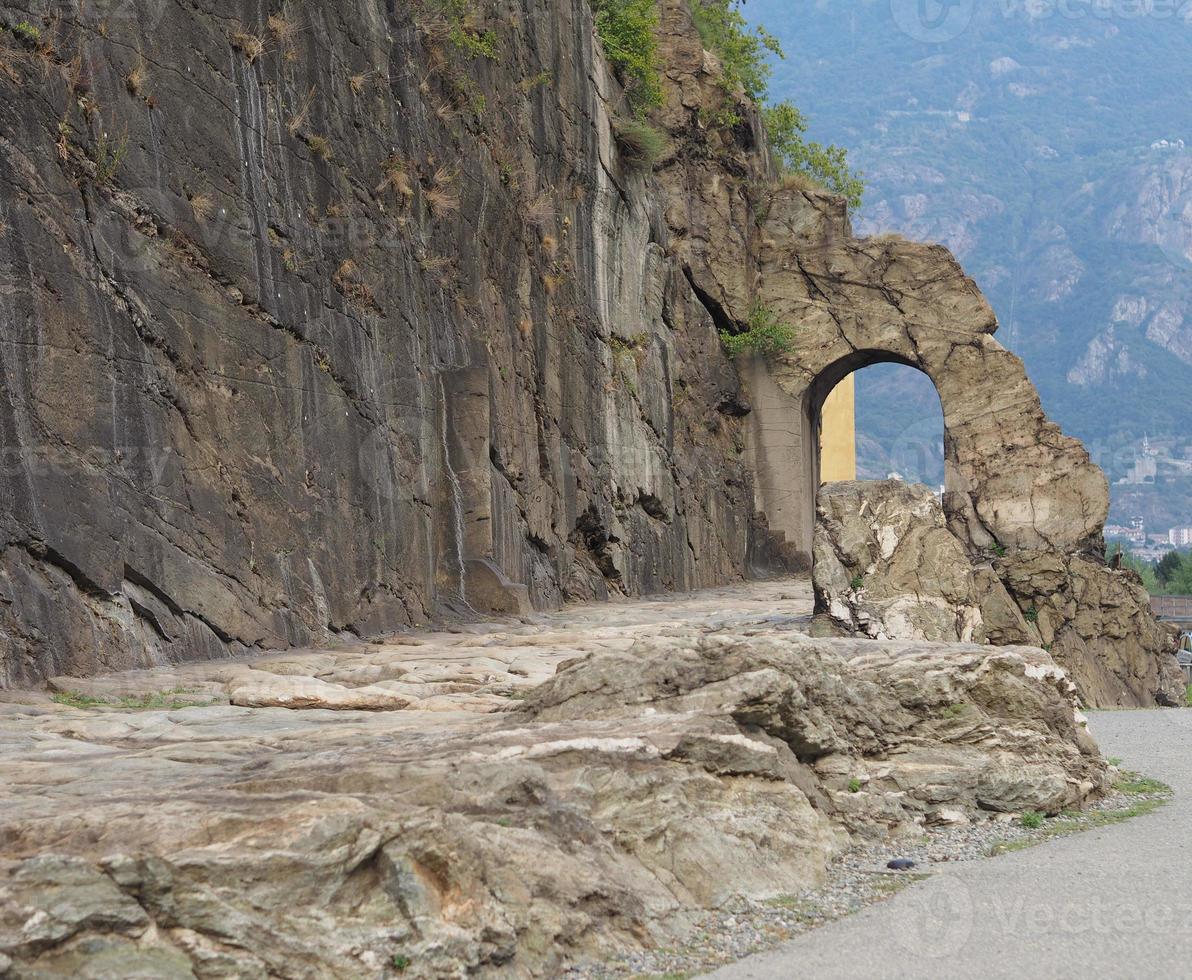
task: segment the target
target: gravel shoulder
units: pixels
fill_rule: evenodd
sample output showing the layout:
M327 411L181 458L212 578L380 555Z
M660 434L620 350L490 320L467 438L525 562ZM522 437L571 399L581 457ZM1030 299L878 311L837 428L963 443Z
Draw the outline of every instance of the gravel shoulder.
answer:
M985 854L996 839L966 846L963 838L1002 832L1010 845L1031 835L1020 828L943 831L927 847L929 876L881 903L859 896L857 913L804 932L769 952L756 954L707 974L717 980L782 977L1083 977L1186 976L1192 959L1192 876L1187 871L1189 819L1192 809L1192 710L1094 712L1089 724L1107 756L1120 758L1122 767L1144 772L1172 786L1174 796L1168 804L1119 824L1094 821L1091 829L985 860L963 860L978 845ZM828 890L847 895L849 871ZM664 971L646 963L644 972L687 972L678 962ZM929 860L957 848L962 860ZM848 858L865 864L868 854ZM1131 805L1110 800L1108 806Z

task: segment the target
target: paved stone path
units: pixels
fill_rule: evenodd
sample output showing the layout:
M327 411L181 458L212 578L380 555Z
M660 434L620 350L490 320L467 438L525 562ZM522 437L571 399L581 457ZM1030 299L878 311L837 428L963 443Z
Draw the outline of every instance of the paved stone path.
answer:
M1163 780L1175 788L1175 799L1155 813L989 860L940 867L931 879L915 885L892 899L800 937L774 951L754 956L708 975L719 980L770 978L902 978L1092 977L1105 978L1192 976L1192 710L1093 712L1089 724L1107 756L1122 758L1122 766Z

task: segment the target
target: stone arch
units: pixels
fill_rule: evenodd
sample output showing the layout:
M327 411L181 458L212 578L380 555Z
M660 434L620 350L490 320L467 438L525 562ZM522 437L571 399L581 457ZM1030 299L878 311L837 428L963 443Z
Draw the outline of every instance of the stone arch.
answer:
M758 504L773 529L783 533L796 552L809 562L818 476L817 414L827 393L847 374L874 363L895 362L920 370L932 380L941 401L945 435L945 509L950 530L974 553L990 549L1042 550L1067 554L1099 551L1109 500L1107 482L1082 445L1048 419L1020 360L992 337L998 323L987 301L945 248L891 237L853 239L842 205L811 195L785 191L774 196L764 230L755 300L795 328L795 342L787 354L742 365L753 409L748 440L758 478Z

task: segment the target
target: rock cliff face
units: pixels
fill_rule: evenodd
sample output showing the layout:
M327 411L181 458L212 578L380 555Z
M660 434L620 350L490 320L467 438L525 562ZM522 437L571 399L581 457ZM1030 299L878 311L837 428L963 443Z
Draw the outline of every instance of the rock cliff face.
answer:
M479 5L352 3L263 13L257 4L175 6L149 0L52 17L41 4L0 4L0 423L4 456L0 505L0 686L34 684L44 677L324 642L337 634L375 635L450 609L520 611L569 599L693 587L741 577L747 565L753 502L742 450L739 383L686 269L689 254L713 240L738 281L749 269L741 159L764 170L754 137L721 145L694 123L702 88L716 84L681 3L664 3L669 126L681 132L659 182L622 159L612 134L624 97L598 50L587 0Z
M991 338L998 324L981 294L943 247L853 236L842 200L776 181L757 114L742 100L732 127L715 122L726 91L718 61L702 48L685 0L658 0L664 105L653 117L668 145L650 170L615 138L628 107L600 51L588 2L348 4L329 10L179 9L149 0L59 17L29 4L0 6L0 420L4 452L0 509L0 685L378 635L446 611L523 613L568 599L697 587L739 578L755 563L809 564L818 470L816 419L825 394L847 372L882 359L920 367L936 383L946 415L947 525L968 554L1009 548L1008 563L1081 560L1048 623L1087 622L1068 662L1119 660L1140 677L1139 653L1097 633L1113 588L1095 568L1108 501L1105 480L1082 447L1047 419L1020 361ZM797 328L797 344L775 364L730 364L716 330L742 330L757 303ZM1052 601L1032 573L1007 571L1022 605ZM1157 634L1146 612L1130 613L1123 635Z

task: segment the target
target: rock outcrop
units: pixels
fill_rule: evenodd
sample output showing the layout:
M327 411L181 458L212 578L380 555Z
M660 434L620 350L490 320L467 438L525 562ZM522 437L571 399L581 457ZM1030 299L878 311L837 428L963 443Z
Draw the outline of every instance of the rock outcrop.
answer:
M700 911L745 896L764 899L819 882L830 859L853 839L876 839L1001 813L1078 807L1106 789L1107 769L1074 709L1071 685L1042 650L1027 648L813 639L793 633L784 617L733 627L726 619L702 628L661 621L633 648L565 660L554 677L500 714L434 714L413 710L307 711L218 705L128 713L31 704L0 704L0 739L9 747L0 773L9 789L0 824L0 970L17 977L55 975L307 977L412 976L557 976L575 960L682 939ZM288 670L363 674L359 653L291 661ZM476 642L476 668L497 648ZM562 636L542 635L559 652Z
M880 639L918 639L983 643L987 639L981 612L982 600L971 563L960 542L948 531L940 505L928 487L891 480L876 482L849 481L826 484L818 495L813 574L817 610L823 614L820 622L830 630Z
M1184 685L1170 636L1151 614L1148 596L1134 572L1108 568L1103 561L1048 549L1030 549L973 556L946 526L942 509L929 489L890 481L853 481L824 485L818 496L813 579L819 630L836 635L861 635L879 639L963 640L999 644L1032 644L1046 649L1069 674L1085 704L1100 706L1183 704Z

